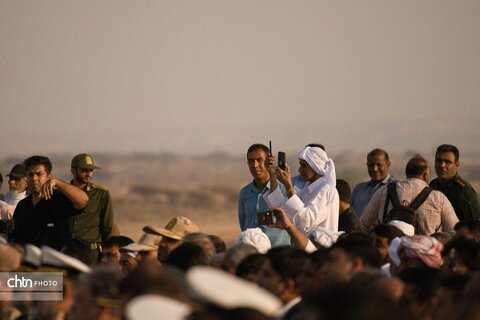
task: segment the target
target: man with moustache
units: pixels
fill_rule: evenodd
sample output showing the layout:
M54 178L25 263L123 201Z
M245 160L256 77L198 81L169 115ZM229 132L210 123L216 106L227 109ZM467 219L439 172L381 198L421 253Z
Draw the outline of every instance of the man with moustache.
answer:
M430 186L434 189L442 192L448 198L452 205L459 220L480 219L480 208L478 196L471 184L463 178L458 175L457 170L460 164L459 161L459 151L457 147L447 144L443 144L437 148L435 159L435 169L437 176L437 178L431 181Z
M25 198L18 203L13 216L15 227L12 238L13 241L20 244L25 244L29 243L38 246L46 245L58 250L62 249L66 241L71 238L67 223L68 218L81 213L82 209L88 204L88 197L86 193L79 188L66 182L53 177L52 172L52 164L49 158L42 156L33 156L23 161L27 171L27 185L30 195Z
M393 177L389 173L391 164L388 153L385 150L376 148L369 152L367 156L367 165L368 173L371 179L370 181L363 182L356 185L353 190L350 199L350 204L358 216L361 217L366 206L378 189L392 181L393 181Z

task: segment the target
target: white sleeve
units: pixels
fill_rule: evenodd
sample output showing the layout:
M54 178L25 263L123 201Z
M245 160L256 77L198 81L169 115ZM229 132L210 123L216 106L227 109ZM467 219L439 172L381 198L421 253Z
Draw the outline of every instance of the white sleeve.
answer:
M309 253L314 252L318 250L313 243L309 240L308 241L308 242L304 250Z
M287 199L283 194L278 186L272 193L272 191L268 191L263 197L270 209L271 208L275 208L280 207L284 204Z
M323 188L315 195L312 194L312 200L303 204L302 200L296 195L294 195L285 202L282 207L287 213L294 223L297 228L306 235L313 228L329 218L331 212L331 208L327 203L329 188Z

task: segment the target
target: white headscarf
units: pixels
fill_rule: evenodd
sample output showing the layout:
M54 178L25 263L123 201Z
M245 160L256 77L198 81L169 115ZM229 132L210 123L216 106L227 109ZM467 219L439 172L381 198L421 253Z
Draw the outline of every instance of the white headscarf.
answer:
M259 228L250 228L242 232L236 239L235 244L246 244L251 245L257 248L258 252L262 254L266 253L271 247L271 243L267 235Z
M327 182L334 190L336 186L336 179L335 166L333 160L329 158L325 151L320 148L316 147L308 147L308 146L298 153L299 159L306 161L311 168L318 174L325 177ZM332 203L334 200L334 193L330 191L330 198L328 199L328 203Z
M443 264L443 260L441 256L441 252L443 249L443 245L434 238L429 236L419 235L398 237L393 239L389 247L389 255L392 262L396 265L400 265L402 257L418 258L424 262L429 267L438 269ZM398 250L402 249L401 255Z

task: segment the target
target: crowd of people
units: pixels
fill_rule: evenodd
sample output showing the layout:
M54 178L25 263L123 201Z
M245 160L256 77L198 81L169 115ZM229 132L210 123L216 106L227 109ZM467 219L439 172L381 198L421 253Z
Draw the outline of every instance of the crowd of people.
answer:
M480 319L480 207L478 197L472 185L458 174L460 152L454 145L440 145L435 152L435 167L437 178L433 179L428 161L420 155L413 156L405 166L405 179L398 179L390 174L390 160L386 150L375 149L367 154L367 168L370 179L351 188L347 181L337 178L335 164L321 144L309 144L298 153L299 175L293 177L289 164L279 164L267 145L253 144L247 149L247 162L253 181L240 190L238 201L238 219L241 232L230 247L217 235L204 233L188 216L177 216L161 226L147 223L138 242L120 233L115 223L109 188L93 183L94 170L100 169L89 154L78 154L71 161L72 180L68 182L55 178L50 160L43 156L33 156L14 166L9 174L9 192L0 198L0 273L40 273L59 272L64 276L60 299L40 299L29 291L16 292L0 278L0 319L283 319L415 319Z

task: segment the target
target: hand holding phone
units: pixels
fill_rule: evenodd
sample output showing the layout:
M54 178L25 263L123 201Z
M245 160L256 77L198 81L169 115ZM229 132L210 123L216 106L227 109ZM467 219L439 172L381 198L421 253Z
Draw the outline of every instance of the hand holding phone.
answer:
M261 212L257 213L257 221L259 225L271 225L275 224L276 220L276 218L272 210L267 210L269 211Z
M278 152L278 158L277 156L278 162L278 167L282 169L282 170L286 170L286 153L281 151Z

